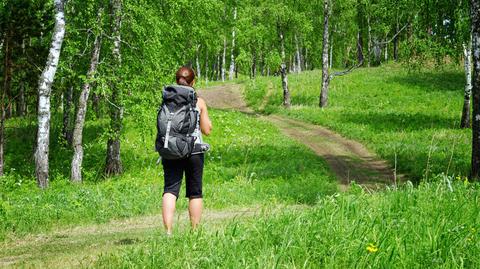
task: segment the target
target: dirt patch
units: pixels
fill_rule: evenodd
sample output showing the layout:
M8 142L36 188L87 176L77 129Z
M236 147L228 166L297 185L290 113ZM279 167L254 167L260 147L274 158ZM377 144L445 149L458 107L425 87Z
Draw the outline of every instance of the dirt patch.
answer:
M336 133L326 128L281 116L275 115L259 116L260 119L273 123L286 135L311 148L315 153L326 161L339 180L341 189L344 190L349 186L352 181L370 188L378 188L382 186L395 184L397 180L401 178L395 172L386 161L382 160L360 143L347 139ZM204 97L209 106L218 109L223 109L234 110L254 114L252 110L248 108L241 94L241 86L236 84L228 84L199 91L199 95Z

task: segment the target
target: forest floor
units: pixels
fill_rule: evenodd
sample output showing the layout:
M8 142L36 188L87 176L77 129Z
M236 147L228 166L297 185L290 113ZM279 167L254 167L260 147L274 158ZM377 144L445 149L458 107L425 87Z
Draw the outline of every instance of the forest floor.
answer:
M238 84L226 84L199 91L199 96L204 98L209 106L216 109L233 110L239 111L251 115L257 116L261 119L273 123L282 133L307 146L327 162L333 172L339 181L341 189L346 190L352 181L369 188L376 189L386 184L394 184L398 180L402 180L403 176L397 174L394 168L392 169L385 160L380 159L377 155L371 152L364 146L358 142L345 138L338 134L328 129L321 126L312 124L278 115L256 115L254 111L248 107L242 96L242 85Z
M20 239L8 240L0 244L0 267L24 267L29 268L46 267L50 268L81 267L87 267L93 263L100 257L133 245L143 245L153 237L159 237L164 236L161 227L161 214L112 221L105 224L78 226L65 229L55 230L47 233L27 236ZM212 87L205 90L200 90L199 95L207 100L209 106L216 109L240 111L258 119L272 123L284 134L307 146L327 162L332 171L336 175L342 190L346 189L352 180L372 190L387 183L391 184L396 180L394 170L384 161L380 159L358 142L344 138L338 134L318 125L311 124L277 115L261 115L257 114L247 106L242 96L242 86L237 84L231 84ZM250 218L265 213L261 207L229 209L221 211L210 210L205 212L204 223L205 228L222 226L228 220L239 218ZM177 214L178 230L188 231L188 213L184 211ZM270 211L269 214L274 214L286 208L280 207ZM297 210L299 206L288 206L288 210L293 211Z

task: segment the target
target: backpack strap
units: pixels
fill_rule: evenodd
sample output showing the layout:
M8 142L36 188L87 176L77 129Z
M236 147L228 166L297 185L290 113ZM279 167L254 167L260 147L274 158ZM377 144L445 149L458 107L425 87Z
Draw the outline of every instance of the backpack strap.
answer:
M166 106L164 107L168 116L167 121L167 126L165 138L164 143L164 148L167 149L168 149L168 142L170 135L171 127L174 113L170 112Z

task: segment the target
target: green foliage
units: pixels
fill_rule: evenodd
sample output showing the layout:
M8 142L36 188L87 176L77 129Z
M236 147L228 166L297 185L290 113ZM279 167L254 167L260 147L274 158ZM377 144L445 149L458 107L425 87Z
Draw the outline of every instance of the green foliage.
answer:
M417 188L408 185L397 190L390 190L372 195L363 193L354 194L350 193L338 194L321 199L315 206L299 210L287 209L280 213L269 213L272 209L268 208L258 216L238 218L228 221L221 227L207 227L196 233L181 232L170 238L161 237L153 238L148 243L116 253L101 256L95 267L101 268L122 267L136 268L181 267L218 268L271 268L275 267L296 268L396 268L400 267L415 268L419 266L431 268L459 267L474 268L480 265L478 254L480 250L480 228L478 224L480 220L479 186L466 184L452 178L440 176L435 182L422 184Z
M330 95L330 107L324 110L318 109L318 97L321 85L321 75L319 71L306 72L300 75L292 75L289 80L292 91L292 109L286 110L281 107L281 88L280 81L264 78L251 82L246 91L247 100L250 105L267 113L277 113L329 127L347 137L361 141L394 166L396 159L399 172L407 174L408 179L418 181L426 174L435 174L443 172L451 174L467 175L469 171L471 139L471 131L458 129L462 104L463 74L456 69L432 70L420 72L411 72L397 65L389 65L380 68L360 69L346 76L336 78L332 81Z

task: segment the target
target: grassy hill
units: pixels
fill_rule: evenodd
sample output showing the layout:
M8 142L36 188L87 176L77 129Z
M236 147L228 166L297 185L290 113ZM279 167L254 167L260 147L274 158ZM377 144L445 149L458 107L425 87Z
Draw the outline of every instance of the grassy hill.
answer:
M399 65L392 64L376 68L364 68L342 77L335 78L331 84L329 96L329 107L322 109L318 108L321 85L321 72L317 70L289 76L289 82L292 99L292 109L286 110L281 107L282 92L279 78L260 78L249 83L245 92L249 105L264 113L277 113L328 127L348 137L362 142L392 164L396 161L399 172L407 174L408 178L417 182L428 175L443 173L464 176L469 174L471 147L471 131L459 129L463 100L464 75L460 70L452 69L440 70L410 71Z

